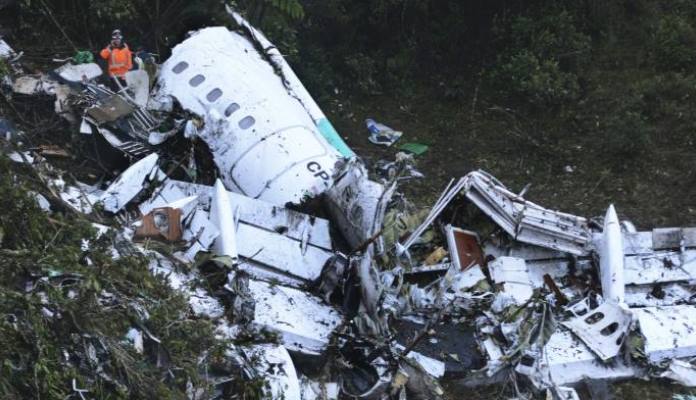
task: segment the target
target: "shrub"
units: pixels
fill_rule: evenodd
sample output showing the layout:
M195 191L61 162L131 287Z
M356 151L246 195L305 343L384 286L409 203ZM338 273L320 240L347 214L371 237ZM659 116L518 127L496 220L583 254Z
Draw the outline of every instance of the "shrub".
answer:
M653 61L657 67L664 69L675 71L679 71L691 68L696 60L696 31L692 25L683 17L678 15L667 15L660 19L653 35L651 44Z
M512 92L525 98L532 103L538 105L554 105L578 98L580 90L576 74L561 71L558 62L552 59L540 59L528 50L523 50L512 56L507 62L498 67L498 73L508 84L507 88Z
M493 83L509 94L516 95L537 106L547 106L558 105L579 97L580 91L577 74L579 68L585 61L590 48L590 37L578 30L571 14L564 10L536 17L518 16L511 22L501 20L494 31L497 36L498 45L503 48L496 64L489 76Z

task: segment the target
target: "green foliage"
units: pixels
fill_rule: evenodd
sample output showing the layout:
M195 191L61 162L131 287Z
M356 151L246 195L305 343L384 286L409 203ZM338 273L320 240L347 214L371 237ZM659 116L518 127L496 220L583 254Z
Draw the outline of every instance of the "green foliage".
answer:
M604 148L611 156L618 156L614 159L620 164L623 164L623 159L636 157L644 154L651 144L652 128L648 118L642 113L629 103L619 105L619 109L607 115L602 127Z
M189 381L200 388L209 389L201 375L199 362L205 354L219 354L227 344L215 339L211 321L190 318L187 300L170 288L163 277L153 275L148 268L148 258L137 255L112 258L111 251L114 238L109 234L97 240L91 224L81 218L53 213L49 216L39 208L28 190L37 190L36 184L2 155L0 159L0 227L0 313L3 317L0 330L0 398L66 398L74 395L72 384L89 391L89 398L186 398L186 386ZM150 341L141 355L123 338L130 327L145 329L160 340L160 345ZM84 251L83 240L88 240L90 246Z
M352 89L357 89L364 93L371 93L379 90L379 85L377 81L377 77L378 69L376 61L372 58L362 53L356 53L346 57L345 62L348 72L347 78L355 85Z
M535 105L555 105L578 99L580 90L576 74L562 71L557 60L551 59L540 59L534 54L527 50L523 50L508 59L506 63L498 66L496 76L509 83L508 90L524 98Z
M653 58L653 61L658 68L675 71L681 71L693 68L696 61L696 31L691 23L685 18L679 15L667 15L660 18L652 38L651 46Z
M494 84L538 106L559 105L578 98L580 94L577 72L584 63L590 49L590 38L576 27L574 19L569 12L563 10L544 14L538 18L518 16L511 21L500 20L496 29L497 41L503 48L496 66L489 76Z

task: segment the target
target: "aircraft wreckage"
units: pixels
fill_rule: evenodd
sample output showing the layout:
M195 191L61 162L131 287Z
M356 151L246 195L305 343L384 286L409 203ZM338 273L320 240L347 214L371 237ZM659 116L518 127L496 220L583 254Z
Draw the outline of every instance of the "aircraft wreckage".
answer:
M685 386L696 386L696 290L696 228L663 228L638 232L629 221L620 221L612 205L600 219L589 219L544 208L515 193L484 171L475 171L451 181L427 215L417 215L396 186L411 171L409 158L400 155L387 176L370 174L357 156L348 148L276 48L238 14L229 12L239 28L202 28L173 49L153 83L143 70L130 71L126 87L116 93L94 81L102 72L96 64L66 65L46 75L23 74L20 57L3 41L0 54L14 66L13 78L3 83L19 94L55 96L56 112L80 126L80 133L100 136L134 162L110 185L67 184L58 177L50 181L66 205L81 213L106 212L118 221L120 239L151 257L150 271L165 276L172 287L187 294L192 313L214 321L221 338L272 331L278 339L229 351L229 357L241 365L248 356L263 360L254 370L268 381L267 397L291 399L349 398L362 399L442 397L439 379L454 379L468 387L516 379L521 390L563 399L578 398L574 388L583 381L657 377L671 379ZM158 165L162 144L175 135L206 143L218 172L215 183L172 179ZM202 256L227 275L219 291L211 292L194 284L203 267L181 269L179 265L201 265ZM44 171L52 169L44 158L33 152L14 152L10 158ZM148 239L174 244L176 251L166 256L140 245ZM165 120L173 121L168 129L161 129Z

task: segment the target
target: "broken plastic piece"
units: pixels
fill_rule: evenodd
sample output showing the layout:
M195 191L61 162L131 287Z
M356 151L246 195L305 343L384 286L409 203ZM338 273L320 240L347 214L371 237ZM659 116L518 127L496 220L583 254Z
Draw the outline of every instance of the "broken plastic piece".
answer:
M373 143L379 145L391 146L392 145L399 140L403 133L399 131L396 131L389 127L383 124L377 122L372 119L366 119L365 123L370 133L368 140Z

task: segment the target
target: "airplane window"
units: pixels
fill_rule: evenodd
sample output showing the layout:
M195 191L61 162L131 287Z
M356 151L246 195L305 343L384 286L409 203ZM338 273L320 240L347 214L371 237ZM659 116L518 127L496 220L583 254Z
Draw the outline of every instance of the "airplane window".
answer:
M206 97L209 102L213 102L220 98L222 94L222 92L219 88L215 88L208 93Z
M195 76L189 81L189 83L192 87L196 87L198 86L205 81L205 77L202 75L199 74Z
M177 74L181 73L182 72L188 68L188 63L184 61L181 61L173 67L172 71Z
M240 106L236 103L232 103L225 109L224 113L226 117L228 117L235 112L240 109Z
M251 116L247 116L240 120L238 124L241 129L247 129L254 125L255 123L255 119Z

